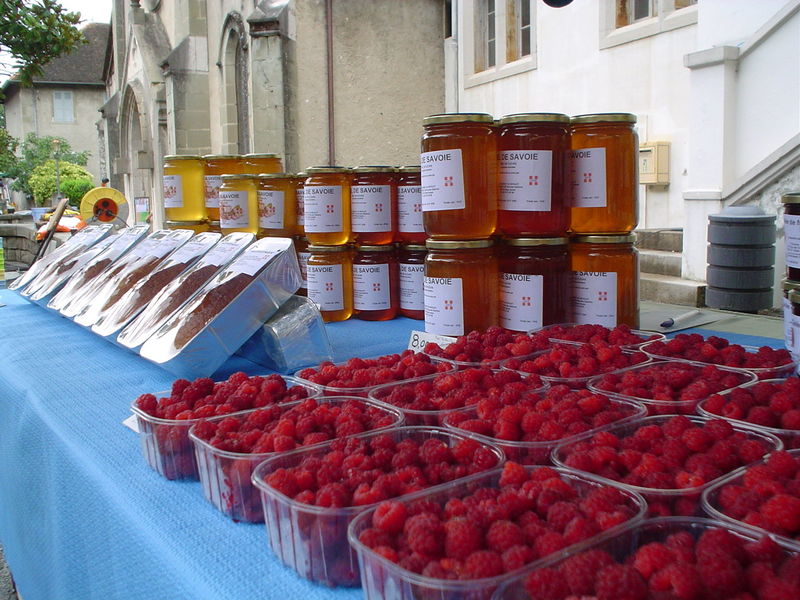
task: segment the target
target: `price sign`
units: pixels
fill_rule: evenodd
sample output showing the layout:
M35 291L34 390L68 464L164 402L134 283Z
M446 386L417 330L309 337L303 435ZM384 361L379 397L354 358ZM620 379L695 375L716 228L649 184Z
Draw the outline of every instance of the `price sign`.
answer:
M456 341L455 337L433 334L415 330L411 332L409 342L407 348L414 351L421 352L427 344L432 342L442 347L444 347Z

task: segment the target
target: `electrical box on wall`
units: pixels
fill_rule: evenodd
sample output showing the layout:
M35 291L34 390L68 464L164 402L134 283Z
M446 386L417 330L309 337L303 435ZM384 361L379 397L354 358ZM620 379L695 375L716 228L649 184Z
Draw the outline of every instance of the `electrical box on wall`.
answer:
M641 184L660 185L665 185L669 184L669 166L670 142L651 142L646 144L641 145L639 149L639 175Z

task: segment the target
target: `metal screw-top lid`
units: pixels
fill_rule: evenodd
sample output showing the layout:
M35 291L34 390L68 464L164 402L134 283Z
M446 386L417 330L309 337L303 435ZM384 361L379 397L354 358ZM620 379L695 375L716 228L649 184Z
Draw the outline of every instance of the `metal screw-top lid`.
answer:
M210 154L208 155L203 155L201 159L208 161L216 160L239 159L241 158L241 155L231 154Z
M788 292L789 300L792 304L799 303L800 303L800 290L793 290Z
M208 222L205 220L201 220L179 221L171 221L169 220L164 222L167 228L179 228L182 226L193 226L202 225Z
M347 245L309 245L307 249L310 252L340 252L345 251L351 248Z
M594 235L576 236L569 240L573 243L590 243L599 244L626 243L633 243L636 239L636 234L630 233L631 234L619 235Z
M782 279L782 287L784 291L800 291L800 282L790 280L786 279Z
M571 119L571 124L611 123L636 123L637 120L636 115L628 113L597 113L593 114L585 114L573 116Z
M427 116L423 120L423 126L454 123L465 123L470 122L488 124L494 124L493 116L485 113L447 113Z
M507 245L525 247L532 246L566 245L570 239L565 237L545 238L521 238L507 238L503 240Z
M421 165L405 165L398 168L397 171L400 173L421 173Z
M171 161L192 160L201 160L201 156L197 155L167 155L163 157L164 161Z
M293 177L293 174L283 173L262 173L257 175L257 179L287 179Z
M800 204L800 192L793 192L782 195L781 202L784 204Z
M280 158L280 155L273 153L249 153L242 156L246 159L271 159Z
M491 247L494 243L492 239L472 240L438 240L428 239L425 246L429 249L447 250L462 249L475 249Z
M416 252L423 252L427 251L427 246L420 244L402 244L401 247L402 250Z
M357 244L356 247L358 251L365 252L384 252L393 251L395 248L394 244L380 245L365 245Z
M253 174L224 174L220 176L223 181L242 180L251 179L255 179L260 176Z
M366 165L362 166L357 166L352 169L353 172L358 173L391 173L395 172L395 167L391 166L373 165Z
M499 125L504 125L518 123L558 123L569 124L571 120L568 115L559 113L520 113L503 116L499 121Z
M336 166L319 166L315 167L308 167L306 170L307 175L323 174L340 173L348 173L352 170L346 167Z

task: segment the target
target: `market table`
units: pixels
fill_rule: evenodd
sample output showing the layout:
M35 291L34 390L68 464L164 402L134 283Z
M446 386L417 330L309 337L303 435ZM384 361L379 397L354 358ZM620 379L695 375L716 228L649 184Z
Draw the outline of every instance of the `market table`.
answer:
M359 589L330 589L307 582L282 565L269 548L264 526L232 522L204 499L199 482L165 480L149 468L142 457L137 436L122 425L132 400L141 393L168 389L174 377L167 372L91 333L70 321L28 302L6 289L0 292L0 334L0 541L23 600L90 599L205 599L272 598L345 599L362 597ZM377 324L355 320L327 325L337 362L353 356L374 356L403 350L412 330L423 328L419 321L402 318ZM254 374L265 370L243 358L233 357L214 376L218 380L239 369ZM725 333L735 343L781 347L783 340ZM710 328L693 330L708 336L717 332Z

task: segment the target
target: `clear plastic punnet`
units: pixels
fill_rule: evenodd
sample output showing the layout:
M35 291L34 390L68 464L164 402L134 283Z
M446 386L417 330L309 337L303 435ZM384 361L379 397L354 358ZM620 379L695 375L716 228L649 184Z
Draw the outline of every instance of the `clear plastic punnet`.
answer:
M93 288L91 292L92 297L73 318L75 322L86 327L91 327L138 283L144 280L163 264L171 253L182 246L193 236L193 232L183 229L157 231L135 247L116 265L115 272L102 283Z
M79 305L84 299L89 297L88 292L111 266L114 262L146 237L149 233L149 225L139 225L121 230L110 245L103 251L91 259L71 276L62 289L51 298L47 304L47 308L57 311L62 311L74 301Z
M208 376L214 372L235 352L300 288L301 276L291 238L263 238L253 243L217 275L197 292L195 296L174 313L157 332L146 341L140 350L140 355L179 376L188 378Z
M303 578L328 586L357 587L360 581L358 563L355 552L348 543L348 525L360 514L376 507L378 502L347 506L321 506L304 502L284 494L269 483L272 474L306 466L311 462L322 461L343 453L331 447L343 445L338 440L321 446L300 449L278 455L260 464L252 475L253 484L260 490L267 533L272 550L282 562ZM480 452L490 466L473 465L473 472L482 472L428 487L429 491L438 490L449 491L460 481L482 481L485 473L500 473L495 467L501 465L504 459L502 451L495 447L458 433L431 427L400 427L380 432L373 432L352 436L351 440L360 440L372 448L388 438L397 445L412 442L420 447L428 440L439 442L452 449L465 441L475 453ZM421 491L405 495L389 494L393 498L405 498L420 497Z
M569 323L560 323L546 326L539 329L529 331L529 335L546 334L550 340L558 342L567 341L578 343L589 343L596 340L609 345L618 345L627 349L637 349L649 342L657 340L663 340L667 337L662 333L631 329L626 326L618 326L614 328L610 328L600 325ZM638 341L631 341L627 338L638 338ZM624 335L624 343L618 343Z
M20 290L39 277L39 275L44 273L52 266L56 267L69 262L109 234L112 228L111 224L100 224L87 226L68 239L60 246L45 256L36 261L24 274L13 281L8 287L12 290Z
M197 435L195 427L189 431L189 437L194 445L199 477L205 498L219 510L233 520L257 523L263 522L264 518L260 496L251 479L254 470L262 461L287 451L255 452L243 452L224 450ZM365 416L366 422L376 425L364 431L381 431L401 425L403 418L399 411L382 407L362 398L341 396L314 398L316 404L346 411L358 411ZM279 421L296 410L304 400L279 404L279 409L266 409L277 413L269 423L273 426L279 426ZM264 409L254 409L238 413L234 418L242 424L258 420L260 415L254 414ZM311 448L326 444L330 440L326 439L315 443L297 442L296 448ZM218 423L230 415L209 418L208 421Z
M93 332L103 337L114 336L141 311L168 285L193 265L221 239L221 233L205 232L196 235L174 250L154 269L103 311L92 327Z
M660 598L692 598L699 600L717 597L718 585L739 585L741 594L721 596L741 598L770 597L757 595L759 578L749 576L759 571L753 565L765 566L775 581L780 577L789 581L796 579L797 550L780 541L775 542L754 531L704 518L680 517L662 517L629 524L613 536L599 537L584 546L547 558L528 568L498 589L492 600L539 600L542 586L549 582L553 585L546 597L550 600L570 600L598 598L596 584L600 583L604 594L615 594L616 588L607 590L617 572L610 574L607 579L597 575L605 568L613 569L614 565L639 567L635 572L629 571L640 584L637 598L652 600ZM736 566L731 570L729 560L722 561L725 570L717 575L713 568L704 572L712 575L711 590L701 581L700 575L709 565L695 559L698 542L711 553L730 555L718 545L720 541L736 544L727 550L737 553ZM671 573L684 575L675 577L669 572L673 565L679 567ZM683 549L680 554L674 553L671 548ZM749 554L743 546L753 549L754 554ZM580 572L580 577L569 576ZM668 556L673 562L664 562Z
M574 490L574 499L581 503L602 488L613 488L615 495L624 503L625 514L598 535L572 544L567 543L557 552L533 559L527 564L499 575L470 579L448 579L424 575L403 567L370 547L360 539L362 533L373 527L374 508L362 513L352 521L348 531L348 537L358 557L362 586L366 600L379 600L390 598L397 600L415 600L422 598L473 600L489 600L499 586L538 566L547 560L584 547L592 540L605 539L629 527L636 527L642 523L645 511L645 502L641 496L616 484L566 470L529 466L523 468L530 473L545 469L557 479ZM501 468L402 498L402 502L408 507L414 500L443 507L454 500L481 493L482 489L494 490L500 488ZM543 536L548 534L542 516L536 515ZM506 520L505 516L497 515L489 521ZM545 489L541 495L547 496Z
M160 290L147 305L122 331L116 339L119 344L130 349L137 349L162 326L165 322L203 286L207 283L248 246L256 237L250 233L235 232L224 237L198 260L194 265L175 278Z

